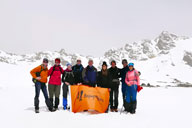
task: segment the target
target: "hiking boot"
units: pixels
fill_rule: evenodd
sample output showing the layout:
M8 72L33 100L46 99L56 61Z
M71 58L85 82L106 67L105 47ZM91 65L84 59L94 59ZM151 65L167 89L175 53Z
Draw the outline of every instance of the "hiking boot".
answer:
M133 101L135 102L131 102L131 108L130 112L131 114L135 114L136 113L137 101Z
M58 110L59 100L59 98L55 98L55 104L54 108L57 110Z
M114 112L114 109L110 109L111 112Z
M134 114L136 113L135 110L130 110L132 111L129 113Z
M118 112L118 109L114 109L114 112Z
M39 113L39 109L35 109L35 113Z
M51 112L55 112L57 110L54 108L49 108L50 113Z
M126 113L131 112L132 108L132 107L131 103L125 102L125 111L128 112Z
M59 110L59 108L55 106L54 107L55 111Z

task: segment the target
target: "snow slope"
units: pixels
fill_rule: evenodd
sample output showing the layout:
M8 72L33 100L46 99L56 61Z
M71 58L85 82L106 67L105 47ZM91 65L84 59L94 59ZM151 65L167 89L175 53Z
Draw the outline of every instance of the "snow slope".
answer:
M0 63L0 79L1 77L0 86L0 99L1 103L0 108L0 126L3 128L26 128L43 127L47 128L60 127L69 127L67 128L82 127L86 128L88 127L97 128L101 127L102 128L106 127L115 128L127 127L136 128L172 128L170 127L179 128L191 128L192 126L191 121L192 109L192 104L190 99L192 96L192 88L171 88L167 87L153 88L144 88L138 95L138 106L136 115L115 113L99 114L79 113L75 114L61 109L61 103L60 106L60 110L54 113L48 112L45 106L44 99L41 92L40 99L40 113L35 115L33 105L34 93L35 89L31 81L31 77L29 73L30 69L35 65L12 65L8 64ZM119 109L120 109L122 105L121 94L120 92L119 102L120 100Z

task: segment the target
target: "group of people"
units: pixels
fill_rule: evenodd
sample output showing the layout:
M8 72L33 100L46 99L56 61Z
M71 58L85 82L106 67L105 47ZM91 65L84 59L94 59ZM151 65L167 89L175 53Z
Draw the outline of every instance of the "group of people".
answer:
M39 98L40 90L42 90L45 98L45 102L49 110L49 111L53 112L57 110L59 105L60 99L59 100L61 89L61 84L63 83L62 89L63 91L63 109L65 110L70 109L67 99L68 91L69 86L74 85L87 85L91 87L97 87L108 88L110 92L110 100L109 107L111 112L118 112L118 107L119 101L118 103L119 89L120 83L122 83L122 88L123 102L124 110L133 114L136 112L137 100L136 95L137 97L137 91L141 90L139 75L141 74L136 70L134 68L134 63L128 63L127 59L122 60L123 69L121 69L116 66L116 60L111 61L111 66L109 69L106 61L103 62L101 71L97 71L97 70L93 65L93 61L91 58L88 62L88 66L84 68L81 63L81 59L78 59L76 64L73 66L69 63L67 63L67 67L65 70L60 66L61 60L58 58L55 59L55 64L48 70L48 59L44 58L43 63L39 66L31 70L31 74L33 78L33 82L35 83L35 96L34 100L35 112L39 114ZM47 80L48 82L48 92L46 87ZM49 82L48 78L49 76ZM49 96L48 94L49 91Z

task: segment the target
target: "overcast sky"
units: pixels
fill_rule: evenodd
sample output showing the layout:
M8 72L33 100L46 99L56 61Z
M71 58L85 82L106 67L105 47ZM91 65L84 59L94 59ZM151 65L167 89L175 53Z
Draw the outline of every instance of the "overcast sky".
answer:
M102 56L104 52L113 47L122 47L127 43L144 39L153 39L159 35L164 30L168 31L177 35L192 36L192 0L0 0L0 50L22 54L45 50L54 51L64 49L70 53L79 53L85 55Z

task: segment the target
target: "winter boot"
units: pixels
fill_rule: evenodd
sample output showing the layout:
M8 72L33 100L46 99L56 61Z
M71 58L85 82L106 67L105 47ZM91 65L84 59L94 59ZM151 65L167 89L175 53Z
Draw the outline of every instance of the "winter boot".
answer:
M125 109L125 112L131 112L132 108L131 103L129 103L125 101L125 107L124 105Z
M133 101L132 103L131 101L131 112L129 113L134 114L136 113L137 101Z
M35 113L39 113L39 109L35 109Z
M68 105L67 110L70 110L70 106L69 107Z
M114 109L114 112L118 112L118 109Z
M113 112L114 112L115 108L114 110L114 107L110 107L110 111Z
M35 110L39 110L39 99L37 98L35 98L34 101Z
M45 101L47 106L49 110L49 111L54 112L55 111L55 107L54 109L53 106L49 99L48 99Z
M67 98L63 98L63 109L66 110L67 108Z
M59 98L55 98L55 104L54 108L57 110L58 110L59 100Z

